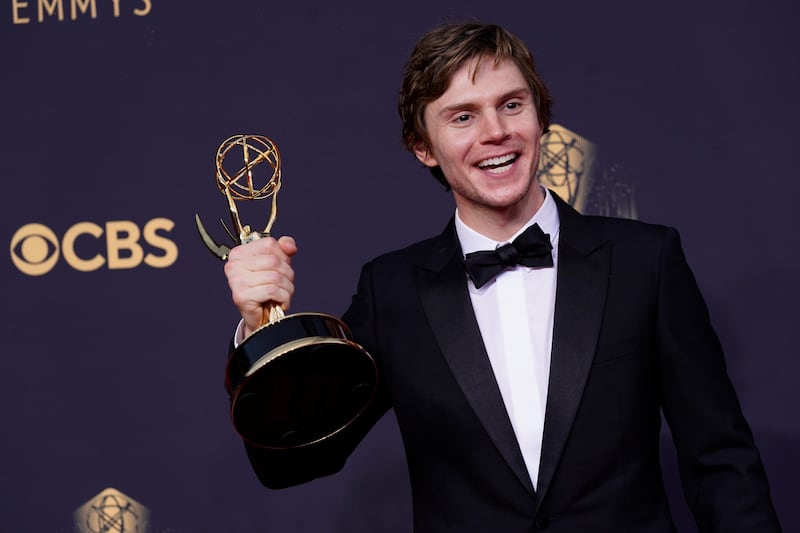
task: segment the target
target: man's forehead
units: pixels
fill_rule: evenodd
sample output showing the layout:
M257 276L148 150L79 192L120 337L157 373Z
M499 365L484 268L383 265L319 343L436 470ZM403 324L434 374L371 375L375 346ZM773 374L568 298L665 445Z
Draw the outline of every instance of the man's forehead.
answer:
M491 56L486 57L475 57L464 62L459 68L455 69L449 80L443 93L429 102L428 105L447 99L451 96L458 96L454 93L470 90L481 82L487 80L491 81L495 75L499 73L506 78L519 77L519 86L505 83L497 87L503 94L516 92L530 88L520 68L509 58L502 59L498 62Z

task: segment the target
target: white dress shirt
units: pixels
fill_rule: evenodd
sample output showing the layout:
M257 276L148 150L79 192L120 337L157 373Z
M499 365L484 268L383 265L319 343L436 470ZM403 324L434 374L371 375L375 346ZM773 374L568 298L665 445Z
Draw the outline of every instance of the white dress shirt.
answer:
M549 237L553 248L554 268L531 268L520 266L506 269L494 279L479 289L467 278L471 301L488 356L533 485L537 486L549 376L555 301L558 245L560 224L556 204L546 189L544 203L530 220L507 242L510 242L531 225L536 222ZM481 235L464 224L456 212L455 223L457 235L464 254L482 250L492 250L504 244Z

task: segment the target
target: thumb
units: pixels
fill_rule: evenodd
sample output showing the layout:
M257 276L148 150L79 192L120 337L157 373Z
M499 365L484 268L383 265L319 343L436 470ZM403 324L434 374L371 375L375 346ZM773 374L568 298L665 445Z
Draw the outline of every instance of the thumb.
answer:
M280 248L286 255L290 257L294 256L297 252L297 246L295 241L293 237L287 236L282 236L277 242Z

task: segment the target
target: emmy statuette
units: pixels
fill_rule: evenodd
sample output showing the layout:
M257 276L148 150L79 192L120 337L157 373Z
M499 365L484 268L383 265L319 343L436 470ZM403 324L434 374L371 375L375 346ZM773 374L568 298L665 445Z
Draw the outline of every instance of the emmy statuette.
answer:
M314 445L333 437L354 422L369 404L377 389L377 370L374 360L363 348L354 342L346 325L334 317L317 313L302 313L286 315L278 304L266 303L261 326L230 353L225 375L225 385L231 399L230 413L235 429L245 441L256 447L272 449L288 449ZM216 154L216 184L226 198L234 230L225 229L236 245L269 236L277 214L277 194L281 186L280 155L276 145L268 138L258 135L235 135L222 142ZM263 231L252 231L249 225L242 225L236 202L271 198L272 202L269 219ZM212 239L196 214L195 222L204 244L218 258L226 261L231 248ZM235 160L234 171L230 170L230 163Z

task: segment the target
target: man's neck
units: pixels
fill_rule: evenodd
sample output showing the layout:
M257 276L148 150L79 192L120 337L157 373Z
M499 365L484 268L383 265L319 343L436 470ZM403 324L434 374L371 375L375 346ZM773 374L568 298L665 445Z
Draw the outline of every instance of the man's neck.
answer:
M543 204L545 197L545 190L536 184L525 200L507 208L499 208L485 207L481 209L459 209L459 216L464 223L473 230L486 237L499 242L504 242L508 240L524 226L533 217Z

